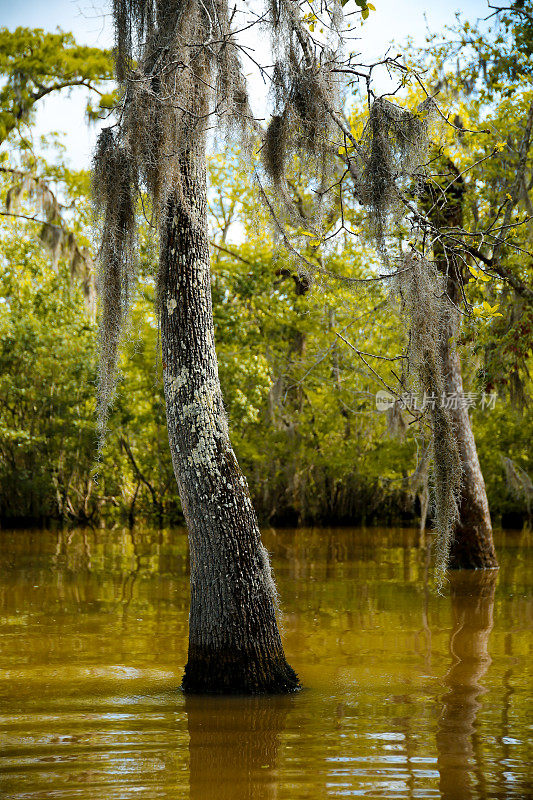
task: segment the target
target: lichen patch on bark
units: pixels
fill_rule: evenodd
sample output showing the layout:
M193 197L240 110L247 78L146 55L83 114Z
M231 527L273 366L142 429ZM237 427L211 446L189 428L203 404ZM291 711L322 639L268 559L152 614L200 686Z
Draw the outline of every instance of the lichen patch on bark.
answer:
M286 661L276 620L277 596L267 551L262 544L246 481L240 469L231 445L218 374L211 301L211 288L206 221L205 162L192 156L182 160L181 184L194 200L184 204L178 195L172 198L162 250L165 302L161 309L161 340L166 359L164 380L169 438L173 460L189 534L191 574L191 599L189 629L189 659L182 686L186 692L253 694L294 691L299 685L297 677ZM195 206L194 219L189 212L193 201Z

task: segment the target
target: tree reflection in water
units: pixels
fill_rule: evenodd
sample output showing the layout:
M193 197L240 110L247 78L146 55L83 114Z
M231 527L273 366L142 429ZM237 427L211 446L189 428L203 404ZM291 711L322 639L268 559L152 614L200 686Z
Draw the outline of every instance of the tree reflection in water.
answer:
M452 630L449 643L452 663L444 679L448 690L442 699L442 708L436 737L438 754L439 784L442 800L471 800L479 795L473 777L482 774L482 769L478 770L476 747L476 724L482 696L486 691L481 682L491 664L488 646L493 624L494 597L498 570L465 571L451 573Z
M316 800L356 796L429 800L522 800L532 797L528 745L531 674L532 560L531 534L498 533L497 623L491 634L495 573L458 573L452 577L452 619L448 598L433 595L423 577L431 575L431 563L417 545L417 531L369 529L266 531L266 545L272 552L284 607L284 627L290 653L308 688L293 698L188 698L177 691L186 657L189 583L187 537L181 530L1 531L0 539L0 796L16 800L256 800ZM444 687L435 681L435 659L444 655L438 674L446 674ZM451 657L446 653L451 632Z
M188 696L185 700L189 734L189 760L190 800L275 800L278 795L279 778L278 767L278 750L287 715L293 703L292 697L220 697Z

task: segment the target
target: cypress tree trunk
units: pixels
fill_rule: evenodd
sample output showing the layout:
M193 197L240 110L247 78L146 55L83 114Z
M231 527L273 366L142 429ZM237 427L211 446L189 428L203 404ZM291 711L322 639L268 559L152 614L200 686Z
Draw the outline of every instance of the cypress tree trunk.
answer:
M461 498L459 509L459 518L451 547L449 565L451 569L469 569L494 568L498 566L494 547L489 507L484 480L481 470L468 410L459 401L457 409L451 408L463 468ZM461 228L463 224L463 209L466 187L461 174L451 159L445 158L445 167L456 177L447 187L444 201L441 194L436 194L434 189L429 189L430 207L430 216L436 228ZM434 245L434 253L438 269L447 277L447 292L452 302L458 307L462 302L461 287L466 281L463 274L463 267L452 250L437 241ZM464 391L460 358L454 341L458 330L452 329L447 337L443 355L447 380L446 391L448 395L456 393L460 399Z
M206 205L205 144L201 142L180 159L181 187L171 197L162 240L160 305L162 352L168 431L173 463L189 534L191 570L191 595L188 660L182 684L186 693L242 694L286 693L299 687L297 676L286 661L275 617L275 592L267 551L263 548L248 488L231 446L219 382L212 311Z
M459 517L451 547L449 565L451 569L490 569L498 566L493 540L491 520L484 479L481 470L468 410L460 401L457 408L451 408L463 468L461 498L459 508ZM460 358L453 340L447 342L445 356L448 394L457 393L457 397L461 398L464 392Z

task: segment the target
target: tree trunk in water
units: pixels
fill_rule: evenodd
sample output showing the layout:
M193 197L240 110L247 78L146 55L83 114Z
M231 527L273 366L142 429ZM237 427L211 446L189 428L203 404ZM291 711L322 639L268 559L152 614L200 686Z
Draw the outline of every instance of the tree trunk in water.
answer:
M461 364L455 341L458 332L452 324L443 355L446 377L446 391L448 395L457 393L459 407L451 410L456 432L463 469L461 497L459 507L459 517L450 551L449 568L454 569L469 569L494 568L498 566L494 546L489 508L485 485L479 462L475 441L467 408L462 405L463 387ZM428 188L430 203L429 215L436 228L461 228L463 224L463 211L466 187L463 177L451 159L445 157L444 165L454 177L453 182L446 179L447 189L438 191L433 187ZM440 240L434 243L434 251L437 267L446 278L448 295L455 306L460 306L462 301L462 286L466 281L464 274L465 268L452 249L445 247Z
M459 399L456 408L451 408L463 468L461 496L459 507L459 517L450 551L449 568L454 569L490 569L498 566L493 540L491 520L484 479L481 470L467 406L460 401L464 393L460 358L453 339L445 347L445 361L448 395L455 394Z
M160 310L163 370L170 449L189 534L191 570L191 595L188 660L183 680L183 690L192 693L238 694L283 693L298 689L298 678L286 661L275 616L276 595L267 552L263 546L247 485L231 446L219 382L212 312L206 202L205 148L201 142L196 150L181 157L181 185L170 200L161 249Z

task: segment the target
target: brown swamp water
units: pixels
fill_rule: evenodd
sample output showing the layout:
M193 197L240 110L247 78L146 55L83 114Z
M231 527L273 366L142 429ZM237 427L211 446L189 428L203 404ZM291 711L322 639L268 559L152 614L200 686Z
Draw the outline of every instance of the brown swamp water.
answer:
M188 599L187 544L183 531L0 531L0 797L6 800L124 800L162 798L169 800L290 800L352 797L469 799L532 798L528 726L528 693L532 684L531 537L512 532L496 536L501 566L496 580L456 579L443 598L426 589L427 559L414 531L342 529L264 532L272 556L283 607L284 640L289 660L300 675L306 690L293 697L248 699L184 698L178 690L186 655Z

